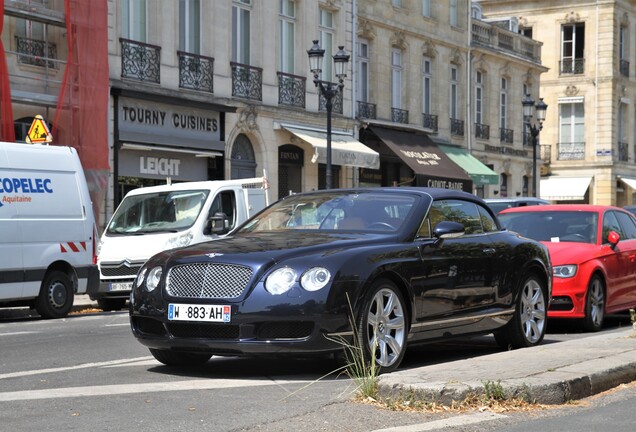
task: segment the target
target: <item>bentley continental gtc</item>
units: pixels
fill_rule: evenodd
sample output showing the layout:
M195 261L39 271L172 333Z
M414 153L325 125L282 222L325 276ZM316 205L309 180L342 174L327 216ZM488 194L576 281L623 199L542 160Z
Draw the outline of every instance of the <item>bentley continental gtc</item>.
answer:
M168 365L205 364L212 356L319 355L342 356L343 340L361 346L368 361L374 360L382 373L396 369L403 359L407 345L459 336L494 333L498 343L505 348L531 347L540 343L545 335L548 304L551 295L552 271L547 246L501 228L495 215L480 198L464 192L441 189L395 187L319 191L286 196L229 233L225 238L159 253L151 258L138 272L131 295L130 317L133 334L161 362ZM212 229L222 233L225 226L222 213L210 219Z

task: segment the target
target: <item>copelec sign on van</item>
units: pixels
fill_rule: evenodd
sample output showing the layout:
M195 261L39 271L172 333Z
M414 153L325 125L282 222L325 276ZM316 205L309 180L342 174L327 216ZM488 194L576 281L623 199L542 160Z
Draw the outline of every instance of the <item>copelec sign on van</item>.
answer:
M83 170L76 151L69 147L23 144L0 142L0 225L2 232L0 243L0 306L31 306L44 318L58 318L66 316L73 306L74 295L86 293L89 288L98 284L99 276L95 262L95 243L96 227L90 198Z

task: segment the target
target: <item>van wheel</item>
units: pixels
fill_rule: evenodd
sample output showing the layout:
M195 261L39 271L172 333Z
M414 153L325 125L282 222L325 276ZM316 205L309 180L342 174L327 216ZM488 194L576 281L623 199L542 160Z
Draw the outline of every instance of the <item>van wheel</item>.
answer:
M113 299L109 298L102 298L97 300L97 303L100 309L104 311L109 311L120 310L124 308L126 301L125 297L124 299L117 298Z
M59 271L52 271L47 273L44 279L38 296L35 302L35 310L45 319L60 318L67 316L73 305L74 298L73 283L66 273Z

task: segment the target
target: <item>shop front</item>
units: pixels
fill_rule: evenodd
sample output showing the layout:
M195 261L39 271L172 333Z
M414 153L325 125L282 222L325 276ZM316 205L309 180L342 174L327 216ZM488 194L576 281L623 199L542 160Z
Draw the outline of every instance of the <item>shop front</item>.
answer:
M424 133L417 131L409 131L374 125L370 125L360 131L360 140L367 146L380 154L380 169L376 171L365 170L361 175L361 182L383 186L410 186L431 187L460 190L472 193L473 181L469 175L459 166ZM379 178L380 184L376 184Z
M224 133L225 113L235 111L233 107L211 104L117 89L112 89L113 103L116 114L114 125L113 182L115 206L129 190L139 187L174 182L224 179L224 158L225 150Z

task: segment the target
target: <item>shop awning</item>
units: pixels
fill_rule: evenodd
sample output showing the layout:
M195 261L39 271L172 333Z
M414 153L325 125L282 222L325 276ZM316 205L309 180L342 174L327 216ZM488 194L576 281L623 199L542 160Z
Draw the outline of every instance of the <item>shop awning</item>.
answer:
M423 181L418 181L418 185L428 187L434 187L463 190L472 193L472 180L466 172L454 162L425 134L420 132L399 130L375 126L369 126L370 130L418 176L422 177Z
M441 144L437 144L439 148L443 150L449 157L449 158L469 174L475 185L495 185L499 184L499 175L489 168L463 148Z
M636 179L634 178L630 178L620 177L620 180L631 188L635 190L636 190Z
M540 198L552 201L577 200L583 200L593 177L551 177L549 178L540 180Z
M331 153L333 165L349 166L374 169L379 169L380 165L380 161L379 154L355 139L351 136L336 133L332 133L331 138ZM326 133L284 126L283 128L302 140L313 146L319 163L326 163L327 135Z

